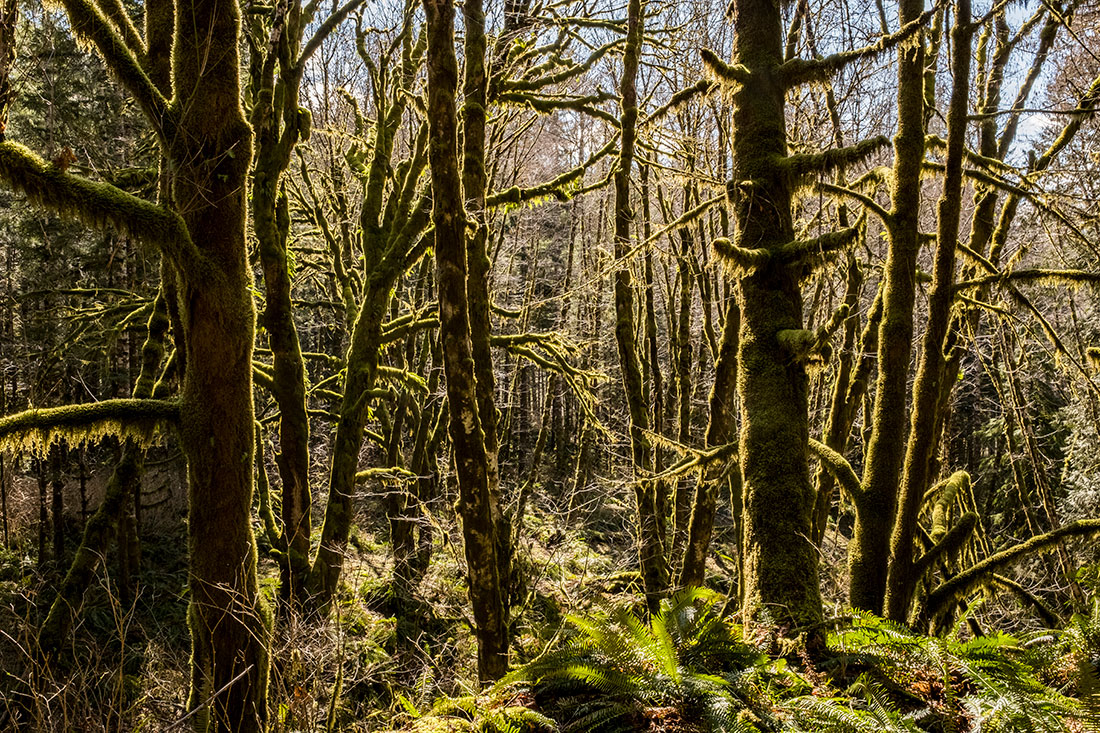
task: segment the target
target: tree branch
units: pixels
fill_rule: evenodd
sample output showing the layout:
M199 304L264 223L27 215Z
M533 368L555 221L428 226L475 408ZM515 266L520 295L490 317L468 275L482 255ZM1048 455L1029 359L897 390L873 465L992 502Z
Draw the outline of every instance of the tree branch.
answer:
M981 584L987 576L1000 570L1019 560L1058 542L1065 537L1100 534L1100 519L1089 519L1072 522L1042 535L1038 535L995 554L976 564L942 583L929 594L920 615L921 620L928 620L939 614L950 603L967 594Z
M35 204L80 221L97 229L111 227L138 240L155 245L181 270L194 272L202 261L202 256L192 242L183 221L177 214L108 184L93 181L67 173L59 166L47 162L22 145L4 141L0 146L0 178Z
M847 65L858 60L877 56L895 47L909 38L917 34L938 9L938 5L925 12L893 33L881 36L874 44L816 59L793 59L782 64L777 71L782 86L788 88L813 81L825 81Z
M163 142L173 137L169 102L152 82L140 60L126 43L98 5L88 0L60 0L70 19L73 35L94 45L109 68L133 97Z
M49 408L31 409L0 418L0 449L12 452L27 451L40 452L63 439L72 446L97 441L109 435L132 439L140 443L149 443L157 429L167 423L173 423L179 418L179 405L175 401L127 398Z
M852 497L858 497L862 494L861 482L849 463L841 454L817 440L810 438L808 444L808 448L819 460L824 468L833 475L839 485Z

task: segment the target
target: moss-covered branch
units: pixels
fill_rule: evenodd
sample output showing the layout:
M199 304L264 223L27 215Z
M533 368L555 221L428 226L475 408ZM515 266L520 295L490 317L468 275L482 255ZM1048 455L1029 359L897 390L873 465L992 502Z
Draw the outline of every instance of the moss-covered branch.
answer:
M942 583L931 592L926 599L920 616L921 620L928 620L938 615L951 603L961 598L979 586L992 574L1005 568L1018 561L1050 546L1067 537L1080 536L1088 536L1100 534L1100 519L1088 519L1073 522L996 553Z
M875 136L849 146L832 148L819 153L795 154L777 158L776 163L784 168L797 180L817 175L827 174L859 164L890 145L890 139L884 136Z
M948 530L943 533L934 543L932 547L915 561L914 566L913 577L920 579L940 558L951 556L958 552L969 538L977 525L978 517L975 512L967 512Z
M305 64L320 47L326 38L354 11L363 4L365 0L350 0L331 13L312 35L304 47L296 64L296 68L301 69Z
M562 202L570 199L570 193L566 190L568 185L581 178L588 169L602 158L616 149L617 138L612 138L604 147L597 151L581 164L567 171L544 183L527 188L521 188L517 186L491 194L486 197L486 206L490 207L508 204L516 205L551 196Z
M831 231L817 237L803 240L796 240L783 245L778 251L777 255L778 261L785 263L793 263L808 262L816 258L828 257L852 245L858 238L863 228L864 223L862 218L856 225L835 231Z
M724 62L711 50L705 47L700 49L700 54L706 68L715 83L727 87L737 84L744 84L750 79L750 72L748 68L742 65L731 65Z
M735 269L741 271L747 271L765 266L771 261L772 252L765 248L747 248L734 244L729 238L721 237L713 240L712 245L717 254L726 262Z
M1005 576L995 573L991 576L991 582L1012 592L1035 609L1046 627L1052 629L1061 627L1062 623L1057 614L1037 596L1019 583Z
M839 485L852 497L860 496L861 490L861 482L849 463L841 454L811 437L808 444L809 449L819 460L825 468L836 480Z
M73 446L96 441L108 435L133 439L140 443L148 443L164 425L173 423L179 418L179 405L174 401L151 399L114 399L92 403L68 405L51 408L31 409L0 418L0 449L12 452L29 451L40 453L56 442L63 440Z
M132 96L162 140L168 142L174 135L169 103L150 78L145 67L97 5L90 0L60 0L67 12L74 35L94 45L108 67Z
M355 483L361 483L371 479L389 480L409 480L419 478L416 474L406 469L396 466L391 466L387 467L379 467L371 468L360 471L355 474Z
M873 44L815 59L791 59L780 66L778 72L782 85L787 88L815 81L826 81L849 64L862 59L872 59L895 47L918 33L939 8L934 8L925 12L893 33L882 36Z
M837 198L849 198L861 204L864 208L873 213L889 228L893 225L893 216L870 196L866 194L851 188L826 182L820 182L814 186L817 191L831 195Z
M1035 268L1006 272L1000 272L961 282L956 284L956 290L963 290L1010 282L1015 283L1035 283L1043 285L1060 285L1075 286L1100 283L1100 272L1090 272L1078 270L1062 270L1039 268Z
M669 101L655 110L639 123L639 127L643 128L661 119L670 112L697 96L708 94L717 88L717 84L711 79L703 78L694 84L673 94Z
M951 507L960 491L969 491L970 477L966 471L958 471L953 474L937 488L937 499L933 508L932 525L930 532L930 536L933 541L939 541L948 532L947 517Z
M623 43L622 39L616 39L593 50L585 60L580 62L571 64L558 72L535 78L502 81L500 85L503 90L509 92L524 92L535 91L563 83L586 72L601 58L609 52Z
M60 214L71 217L98 229L113 228L140 241L157 246L178 268L194 273L200 262L201 256L191 240L183 221L177 214L110 185L67 173L62 167L46 161L24 146L11 142L2 142L0 146L0 177L16 191L25 195L33 203Z

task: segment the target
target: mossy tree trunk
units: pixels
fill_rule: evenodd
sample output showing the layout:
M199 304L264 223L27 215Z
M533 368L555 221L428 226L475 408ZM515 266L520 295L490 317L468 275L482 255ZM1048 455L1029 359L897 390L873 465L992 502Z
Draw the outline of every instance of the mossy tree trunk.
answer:
M407 18L399 48L402 56L392 75L376 92L376 105L386 113L378 115L374 124L373 147L367 151L354 146L348 156L369 156L369 165L364 166L359 176L363 184L363 201L359 219L362 254L361 286L345 361L346 372L333 445L329 479L329 492L318 550L307 581L310 609L315 612L327 611L337 590L352 522L356 475L383 343L383 327L389 314L395 283L425 245L422 235L429 221L427 203L417 183L425 166L425 136L423 127L416 133L412 152L397 166L399 181L386 196L397 134L408 109L408 89L412 88L423 50L422 44L414 43L411 24Z
M427 42L427 107L431 136L429 155L432 187L436 269L443 361L448 399L449 427L459 488L458 514L461 518L472 608L478 645L478 673L483 682L498 679L508 670L507 626L490 488L489 459L479 416L474 350L470 330L470 313L467 292L467 217L464 205L459 157L457 104L458 66L454 44L454 0L424 0Z
M255 542L251 527L254 446L253 433L252 358L255 320L245 234L248 211L246 197L252 138L240 101L239 70L240 16L237 4L216 0L196 0L177 10L173 68L179 134L169 139L168 154L174 166L172 197L203 263L182 271L179 295L187 364L181 395L181 443L188 459L189 498L190 602L188 615L192 636L192 680L188 707L205 707L206 730L240 732L265 730L270 616L257 586Z
M615 334L628 410L637 508L639 561L648 608L654 612L667 587L668 578L656 484L648 478L653 469L653 449L646 434L649 429L649 418L635 332L634 290L629 269L625 263L614 274ZM644 32L644 10L640 0L630 0L627 7L627 33L623 56L623 70L620 79L621 131L620 154L614 177L615 196L614 209L614 253L616 258L624 258L631 248L631 227L633 220L630 191L638 112L636 85Z
M253 102L250 121L256 138L251 187L251 212L265 286L264 309L261 320L273 356L271 390L279 410L279 450L275 457L282 486L281 533L278 537L281 597L299 607L310 569L311 491L309 476L309 424L306 399L306 372L292 306L288 243L291 225L288 200L283 180L298 142L309 137L311 122L309 112L298 106L301 81L307 61L325 38L362 2L352 0L336 8L316 29L303 50L302 35L317 8L311 8L308 18L299 3L278 4L269 24L259 14L252 17L248 36L250 41L249 94Z
M785 131L785 87L776 73L784 58L780 6L770 0L738 0L733 5L734 40L733 63L746 70L733 85L732 174L728 195L737 221L737 247L763 253L768 261L745 272L739 283L738 391L741 404L740 459L744 485L744 514L743 609L748 619L767 618L783 626L815 625L822 617L816 550L810 539L813 493L808 466L808 380L804 363L782 347L780 333L802 329L802 300L799 284L800 266L770 255L794 239L791 209L792 180L783 165L787 154Z
M101 183L92 182L45 163L25 148L11 143L0 143L0 175L35 204L72 215L96 227L113 226L161 248L174 266L178 280L176 289L186 365L178 413L181 444L188 460L190 587L189 623L192 639L190 704L198 730L258 732L266 727L269 614L258 591L255 544L251 529L253 458L252 349L255 319L245 236L247 214L246 191L252 136L241 105L239 79L240 11L236 2L197 0L181 3L175 16L162 3L150 3L146 46L129 20L85 0L63 2L75 33L94 45L147 118L169 162L173 212ZM156 85L158 59L166 58L171 47L172 97Z
M302 123L297 106L299 75L293 65L297 61L301 15L299 4L277 5L272 29L265 26L257 15L251 22L252 51L250 60L251 122L255 136L255 155L251 185L251 212L264 281L264 308L261 320L273 358L271 391L279 410L279 446L275 459L281 483L282 528L279 539L280 595L286 601L298 603L309 567L310 537L309 428L305 390L305 368L293 312L287 250L290 220L286 196L280 181L290 162L292 151L301 133Z
M881 322L878 343L878 374L871 418L872 431L867 449L861 492L854 497L856 524L849 550L850 601L853 606L880 614L883 609L891 532L893 528L901 469L906 444L908 380L914 331L913 316L916 287L916 269L920 240L919 228L921 172L925 149L924 92L925 53L923 36L919 33L903 42L898 49L897 100L898 127L894 140L892 207ZM899 0L899 25L903 27L919 19L925 0Z
M490 71L487 61L488 44L485 25L485 10L482 0L466 0L463 5L464 53L463 102L461 109L462 141L462 189L472 230L467 237L467 302L473 352L478 414L484 438L489 499L499 581L506 584L511 576L511 530L502 509L499 464L500 443L495 395L495 381L490 343L492 332L489 283L492 265L487 248L489 229L486 208L486 198L488 182L486 163L487 112L489 101ZM508 627L508 591L501 587L504 627ZM508 641L506 637L502 642L507 649Z
M922 350L914 384L912 416L896 519L891 540L884 612L891 620L906 622L917 582L914 545L921 501L934 477L932 470L935 431L940 417L939 408L946 363L944 350L950 324L955 293L955 258L959 229L963 188L963 169L970 87L969 83L973 27L971 21L970 0L957 0L952 38L953 50L952 70L954 82L948 114L948 133L943 190L938 205L938 226L932 288L929 296L928 325L922 340Z

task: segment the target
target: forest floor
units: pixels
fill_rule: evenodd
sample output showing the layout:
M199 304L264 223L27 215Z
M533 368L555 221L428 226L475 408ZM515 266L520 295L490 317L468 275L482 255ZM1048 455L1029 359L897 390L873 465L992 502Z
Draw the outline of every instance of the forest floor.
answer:
M341 593L328 621L317 625L282 616L272 643L271 715L274 731L378 731L511 730L505 712L537 709L535 698L521 690L477 692L475 654L458 529L445 511L435 511L433 562L408 603L399 604L391 586L392 568L382 501L368 496L352 536ZM37 661L35 636L64 568L35 562L34 515L21 516L15 547L0 555L0 731L21 720L29 731L157 731L183 728L189 651L186 621L186 527L176 473L167 468L152 475L160 497L145 517L141 568L128 595L120 588L117 557L110 553L85 597L74 636L62 659L47 668ZM622 607L641 615L628 498L610 486L594 488L581 518L546 495L537 497L524 523L516 559L522 592L514 602L514 666L540 659L577 632L577 620L608 619L607 610ZM776 701L842 695L868 671L868 656L841 664L841 671L827 674L814 669L797 649L779 647L767 632L760 639L765 653L753 663ZM690 731L680 718L687 713L672 700L627 709L627 730ZM708 585L722 594L734 590L731 521L720 516ZM924 672L895 685L898 705L890 715L916 715L912 699L945 694L942 682ZM988 611L1003 630L1026 632L1038 628L1005 599L990 599ZM923 726L898 730L975 730L954 707L977 687L967 680L955 702L931 701L961 721L956 727ZM843 568L846 543L841 532L831 531L825 542L823 568ZM277 592L277 569L261 544L261 584L272 600ZM826 598L841 598L844 577L829 575L821 579ZM95 507L102 477L92 477L85 485L87 503ZM18 484L30 504L38 489L35 481ZM856 630L858 644L868 644L879 630ZM832 602L826 614L841 620L849 612ZM943 667L961 680L964 661ZM440 714L439 700L466 701ZM719 595L715 612L723 615L729 604ZM74 516L68 546L78 543ZM729 730L774 730L758 720L755 727ZM853 708L862 714L871 709L865 699ZM821 725L798 730L849 730ZM968 660L966 647L950 659ZM71 508L81 506L75 495L66 497ZM630 643L648 645L644 634ZM796 719L790 711L775 720Z

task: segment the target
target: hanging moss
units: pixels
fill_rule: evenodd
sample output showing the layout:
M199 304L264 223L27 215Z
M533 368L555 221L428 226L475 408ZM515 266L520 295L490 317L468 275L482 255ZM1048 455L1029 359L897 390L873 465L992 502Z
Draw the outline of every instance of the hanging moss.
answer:
M738 271L749 271L766 265L771 261L773 254L768 248L748 248L739 246L733 243L728 238L722 237L712 240L712 246L720 257Z
M113 228L138 240L158 246L178 265L188 267L196 264L198 256L186 228L178 215L108 184L96 182L71 174L46 161L21 144L3 141L0 145L0 177L16 191L25 195L32 203L100 229Z
M94 443L109 436L132 440L141 445L149 445L155 442L166 426L175 423L179 417L179 404L174 401L147 399L113 399L99 402L29 410L0 418L0 450L12 452L27 452L40 456L45 455L51 445L64 441L72 447Z
M711 50L705 47L700 49L700 54L706 69L717 83L726 87L747 82L751 74L747 67L739 64L731 65L724 62Z
M832 173L838 170L858 165L889 146L890 142L886 136L876 136L845 147L833 148L819 153L790 155L775 158L776 164L781 166L792 176L794 181L800 181L808 177Z
M892 49L921 31L935 10L929 10L904 25L896 32L883 35L873 44L815 59L793 59L784 63L778 72L783 84L789 88L794 86L816 81L825 83L835 74L853 62L866 59L873 59Z

